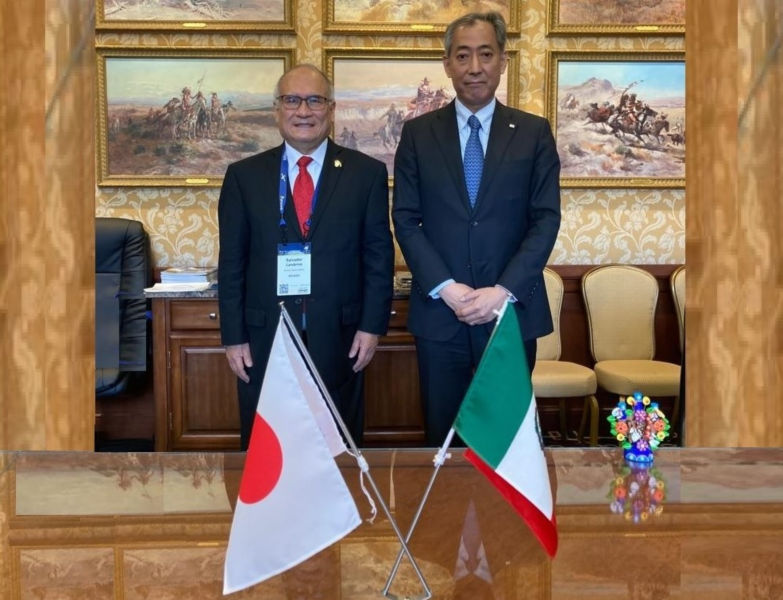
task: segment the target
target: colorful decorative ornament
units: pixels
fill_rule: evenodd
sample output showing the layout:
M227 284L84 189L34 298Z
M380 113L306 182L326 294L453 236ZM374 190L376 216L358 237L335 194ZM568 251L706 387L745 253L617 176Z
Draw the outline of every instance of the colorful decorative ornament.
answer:
M608 496L610 509L612 513L623 515L625 519L636 523L646 521L651 516L658 517L663 511L663 506L666 496L666 489L665 482L659 471L650 464L637 462L619 465L615 470L615 477L611 482Z
M653 459L653 453L664 439L669 435L670 425L668 420L657 404L639 392L634 392L633 396L628 396L620 400L608 418L611 428L611 434L617 439L624 451L625 459L632 462L651 463Z

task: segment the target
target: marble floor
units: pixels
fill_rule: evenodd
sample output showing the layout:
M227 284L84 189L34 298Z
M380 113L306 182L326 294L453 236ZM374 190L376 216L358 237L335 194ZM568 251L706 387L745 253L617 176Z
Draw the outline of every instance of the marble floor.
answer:
M456 449L439 474L410 546L436 598L453 599L613 600L617 599L768 600L783 598L783 449L661 449L651 469L630 469L618 449L600 448L546 450L555 494L560 546L556 559L550 560L521 520ZM223 560L244 454L88 453L6 453L0 454L0 590L3 599L70 600L194 600L221 598ZM399 547L389 520L380 513L372 524L366 522L342 540L292 570L229 598L354 600L378 598ZM400 528L407 529L432 472L433 450L366 450L371 474ZM358 468L350 457L341 457L340 466L363 517L371 509L360 489ZM404 563L391 591L398 599L421 594L410 564Z

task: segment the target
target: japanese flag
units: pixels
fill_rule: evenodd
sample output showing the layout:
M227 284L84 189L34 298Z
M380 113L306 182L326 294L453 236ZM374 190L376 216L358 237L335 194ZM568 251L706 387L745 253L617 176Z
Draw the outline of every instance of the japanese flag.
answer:
M330 413L314 381L281 316L265 373L241 481L225 559L223 593L228 594L257 584L298 564L342 538L361 523L355 503L333 458L346 449Z

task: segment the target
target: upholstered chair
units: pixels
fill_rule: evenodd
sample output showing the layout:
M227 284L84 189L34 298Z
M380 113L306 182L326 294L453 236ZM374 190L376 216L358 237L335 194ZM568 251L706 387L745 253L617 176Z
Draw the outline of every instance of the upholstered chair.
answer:
M562 436L567 434L567 400L576 398L585 400L577 439L582 443L584 429L588 416L590 420L590 445L597 446L598 416L598 404L595 395L597 387L596 376L592 369L576 363L560 360L562 347L560 333L560 316L564 294L564 287L562 279L553 269L545 268L544 279L554 326L554 331L548 335L538 339L536 359L536 363L532 376L534 392L537 398L559 398L560 425Z
M582 276L582 291L587 313L591 352L595 361L594 369L599 387L613 394L627 396L638 390L649 397L674 397L674 406L671 416L672 428L676 430L676 420L679 413L680 366L672 363L655 360L655 336L654 323L659 291L657 279L645 270L629 265L607 265L593 268Z

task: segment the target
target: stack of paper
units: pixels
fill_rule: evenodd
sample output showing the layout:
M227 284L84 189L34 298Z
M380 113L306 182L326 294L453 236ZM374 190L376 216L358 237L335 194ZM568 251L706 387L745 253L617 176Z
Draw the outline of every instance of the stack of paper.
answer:
M146 292L159 293L164 292L168 293L177 292L195 292L204 291L212 287L214 284L209 282L189 283L185 282L185 283L178 282L172 283L159 283L154 284L152 287L143 289Z
M161 271L161 282L165 284L174 283L213 283L217 281L217 267L172 267Z

